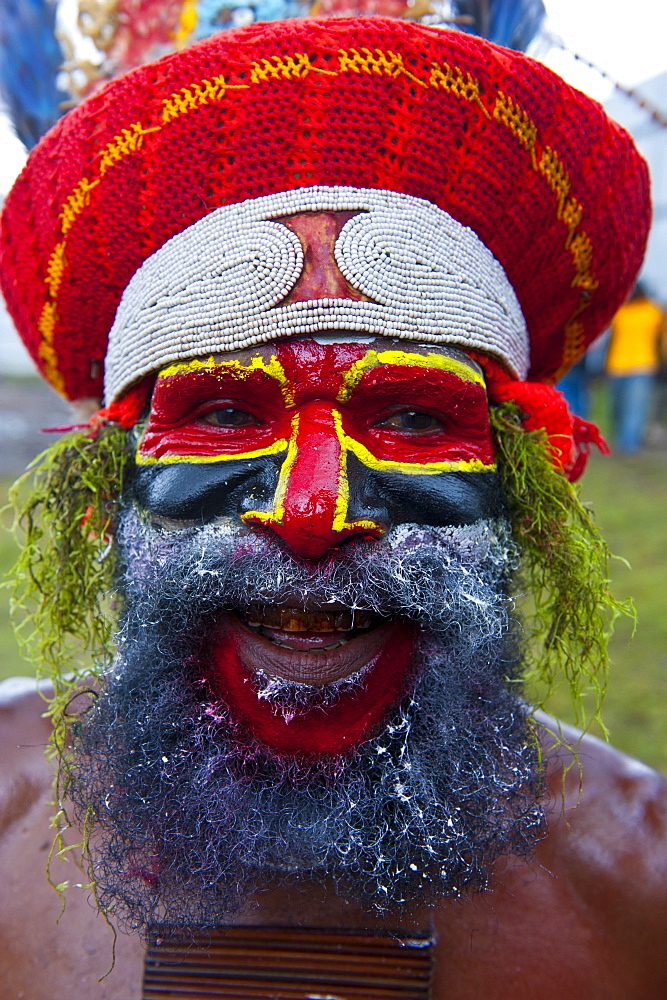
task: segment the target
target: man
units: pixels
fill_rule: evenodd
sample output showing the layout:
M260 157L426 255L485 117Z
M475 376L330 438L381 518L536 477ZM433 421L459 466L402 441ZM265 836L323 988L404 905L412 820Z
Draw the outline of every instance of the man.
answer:
M665 349L666 326L664 310L649 298L641 283L637 283L628 302L621 306L613 321L605 365L610 387L615 440L619 451L624 454L635 454L643 445L651 412L656 377L660 370Z
M23 599L35 601L42 654L54 662L54 741L59 757L59 852L81 842L90 885L66 902L68 933L33 917L56 905L35 876L35 855L47 847L44 767L35 748L49 737L28 697L10 700L6 726L14 793L4 841L3 943L11 991L41 999L85 984L85 996L134 998L144 996L657 997L665 993L665 788L661 777L600 743L532 717L519 684L527 665L546 679L563 668L576 691L601 682L605 611L616 607L606 591L606 550L570 488L595 429L572 419L551 385L608 321L639 267L648 221L646 173L630 142L595 105L530 60L468 37L379 19L269 25L229 34L127 75L70 114L34 155L8 202L3 223L4 288L16 322L50 382L95 417L54 448L27 504L28 548L17 573ZM536 613L522 628L543 637L545 653L521 653L512 594L530 585ZM93 648L99 666L67 675L65 632ZM133 934L119 938L114 970L103 980L109 931L85 898ZM105 598L111 585L119 626L111 640ZM57 855L50 863L52 881L73 880ZM54 533L40 555L38 512Z

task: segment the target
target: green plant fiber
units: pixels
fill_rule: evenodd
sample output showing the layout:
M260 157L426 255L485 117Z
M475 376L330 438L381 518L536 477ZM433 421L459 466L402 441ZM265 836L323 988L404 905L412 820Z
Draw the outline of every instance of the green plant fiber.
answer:
M609 562L611 555L596 526L591 512L581 504L577 489L552 463L548 440L544 431L527 431L522 427L518 408L511 402L490 409L498 468L514 535L521 549L521 567L515 579L514 594L520 606L525 639L524 657L525 663L524 683L529 690L539 689L544 692L535 708L545 708L551 695L564 683L568 686L577 724L585 730L594 718L607 734L600 715L608 678L608 642L619 613L635 618L632 603L618 601L609 590Z
M71 703L96 686L112 654L111 641L115 620L112 591L116 570L116 552L112 537L127 455L126 432L117 424L103 423L70 432L36 459L28 471L9 491L15 514L14 528L25 535L20 555L8 580L12 589L11 610L22 655L34 663L37 676L48 679L54 688L46 711L52 721L52 737L46 754L55 764L54 838L47 864L48 878L65 906L64 892L69 882L55 884L51 877L53 859L74 855L79 866L89 854L90 823L84 822L80 843L66 843L64 834L71 824L65 804L70 776L69 723L79 712L70 710ZM96 895L95 880L84 888Z
M127 455L125 430L115 424L99 424L93 427L69 432L37 458L28 471L12 487L9 498L15 512L14 529L23 533L22 551L8 579L12 590L11 611L22 654L34 663L38 677L50 680L55 691L48 710L54 725L54 748L61 749L66 743L67 706L84 681L100 675L111 656L111 637L114 623L112 589L115 573L115 548L111 540Z

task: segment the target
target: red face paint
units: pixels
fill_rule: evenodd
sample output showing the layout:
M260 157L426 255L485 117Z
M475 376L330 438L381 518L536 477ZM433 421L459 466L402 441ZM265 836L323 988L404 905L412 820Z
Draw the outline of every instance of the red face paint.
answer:
M138 450L139 464L172 463L181 460L192 462L219 460L224 457L275 447L276 441L289 438L291 422L281 391L280 383L261 368L245 368L232 362L229 368L216 364L189 362L168 367L158 378L153 396L148 424ZM216 423L212 414L219 410L238 411L244 418L236 425L231 418L224 424Z
M359 343L323 345L310 341L289 341L236 354L233 358L199 359L166 367L157 378L148 424L137 452L133 487L135 500L148 511L171 519L201 522L225 517L277 535L297 557L317 559L356 534L378 539L393 523L464 524L497 513L498 502L485 386L476 366L460 354L425 350L405 344L375 350ZM237 722L279 753L341 754L378 730L409 687L414 628L402 621L349 629L341 646L337 619L314 633L266 628L261 635L229 612L213 636L206 663L206 678L215 696L226 702ZM334 242L351 213L306 213L280 221L298 235L304 251L304 271L286 301L362 297L341 274L334 259ZM314 708L287 721L279 709L257 695L255 676L284 677L320 685L360 673L363 679L328 709Z
M388 633L379 652L368 666L366 674L359 686L342 695L336 703L325 711L320 708L313 708L287 721L275 707L257 697L252 679L253 668L243 660L243 638L239 633L245 627L238 623L225 630L211 651L211 671L207 670L207 680L213 692L228 705L234 719L276 752L307 756L315 754L341 754L349 751L379 730L394 707L406 692L409 682L409 668L413 646L413 628L398 622L386 627Z
M277 345L274 353L257 353L245 361L195 361L167 367L157 380L149 421L138 451L137 464L206 464L279 455L281 464L272 504L264 509L238 511L243 523L272 528L298 555L315 559L353 534L364 533L378 538L388 526L379 520L349 517L348 456L353 455L364 467L386 475L438 476L444 473L493 471L494 460L484 383L474 366L447 354L423 354L406 350L375 351L358 344L320 345L308 340Z

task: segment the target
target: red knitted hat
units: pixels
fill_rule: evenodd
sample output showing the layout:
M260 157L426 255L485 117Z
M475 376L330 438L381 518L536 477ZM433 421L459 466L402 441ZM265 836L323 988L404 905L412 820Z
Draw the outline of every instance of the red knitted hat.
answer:
M0 249L3 290L20 334L48 381L67 398L101 395L108 335L124 290L141 264L171 238L221 206L304 187L341 186L386 190L427 200L473 231L504 269L520 305L530 340L530 380L555 381L605 326L630 289L642 260L650 216L647 171L628 136L594 103L535 61L469 35L378 18L322 21L294 20L227 32L118 78L64 117L32 153L4 208Z

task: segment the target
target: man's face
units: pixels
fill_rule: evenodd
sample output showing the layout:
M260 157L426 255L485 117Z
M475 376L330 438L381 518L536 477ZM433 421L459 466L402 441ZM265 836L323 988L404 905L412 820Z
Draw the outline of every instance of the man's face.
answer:
M133 494L138 507L167 530L221 522L273 542L298 560L334 559L353 540L378 541L403 524L456 528L500 515L502 510L496 478L484 380L478 367L461 352L379 340L367 344L297 341L169 365L158 375L148 420L137 446ZM344 603L333 594L325 604L304 591L287 594L280 604L256 600L219 615L210 651L212 675L220 692L238 716L275 749L287 752L304 750L338 753L372 733L405 691L415 636L414 626L403 617L388 618L355 604ZM310 717L288 723L266 703L253 697L247 679L258 676L317 687L345 681L364 673L372 691L348 696L319 718L315 737ZM365 705L350 718L353 701L361 699Z
M100 840L96 858L99 899L116 903L132 923L218 921L269 879L328 875L347 885L345 892L379 908L439 894L456 895L485 886L491 862L501 854L528 852L540 828L536 759L517 691L518 665L510 623L508 583L517 559L498 486L483 377L477 365L459 351L346 334L334 329L316 340L295 338L244 351L175 362L158 373L148 418L135 435L135 460L117 528L124 607L116 659L95 712L77 732L79 764L72 795L82 813L94 810ZM332 260L331 246L339 218L311 232L308 218L294 227L304 242L307 269L291 295L354 297Z

